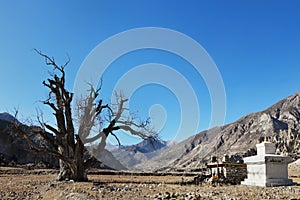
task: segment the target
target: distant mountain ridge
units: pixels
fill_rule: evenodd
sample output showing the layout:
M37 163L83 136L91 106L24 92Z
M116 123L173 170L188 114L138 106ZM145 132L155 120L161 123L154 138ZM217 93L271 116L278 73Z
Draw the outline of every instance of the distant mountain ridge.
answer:
M25 164L36 164L40 162L46 165L45 167L58 167L58 160L50 156L36 153L30 149L28 144L16 133L12 129L12 123L16 122L21 124L17 119L8 113L4 112L5 113L0 113L0 166L4 166L11 165L11 163L24 165ZM101 160L103 163L102 168L115 169L127 169L119 163L109 151L103 151L102 154ZM34 136L30 136L33 141L38 144L42 144L47 146L47 142L43 140L41 136L35 134ZM30 135L30 128L41 128L37 126L29 126L22 124L27 131ZM48 133L50 137L54 137L52 134ZM108 163L110 166L104 165Z
M10 114L6 112L2 112L1 114L0 112L0 120L1 120L9 122L18 122L18 121L15 117Z
M156 140L149 138L150 139L145 139L143 140L139 143L132 145L125 146L121 146L120 148L127 151L131 151L136 152L138 151L142 153L150 153L158 150L167 146L167 142L162 140Z
M125 167L131 169L135 169L135 166L152 158L156 156L161 153L164 149L168 148L168 147L173 144L169 142L161 140L145 139L139 143L134 145L115 147L109 145L107 149L113 154L115 158L121 162Z
M52 166L51 162L52 163L56 163L55 166L58 164L56 159L46 155L37 154L31 151L26 141L23 140L18 134L13 132L11 128L12 123L16 122L20 123L16 118L8 113L4 112L5 113L0 113L0 165L7 165L13 161L14 163L19 164L23 164L36 163L41 161ZM120 147L108 144L106 148L103 152L93 152L93 156L94 155L103 163L103 167L106 168L120 170L126 170L128 166L131 167L142 160L147 160L155 156L157 152L161 150L167 146L167 142L161 141L162 140L154 141L148 139L134 145L124 146ZM44 140L40 136L36 135L33 138L36 143L40 143ZM29 132L30 126L23 125ZM120 163L119 159L124 161L125 166ZM92 151L93 151L93 147L87 147ZM130 161L126 163L126 159L130 159ZM49 133L51 138L54 136ZM118 158L117 160L114 155L114 153Z
M296 160L300 155L300 94L299 92L282 100L263 111L249 114L230 124L204 131L191 137L164 151L159 155L151 159L136 166L137 167L144 170L190 170L199 168L209 161L210 157L214 155L220 158L225 154L232 156L232 159L238 159L244 156L252 155L256 153L255 145L265 136L269 137L276 145L277 153L287 154L291 156Z

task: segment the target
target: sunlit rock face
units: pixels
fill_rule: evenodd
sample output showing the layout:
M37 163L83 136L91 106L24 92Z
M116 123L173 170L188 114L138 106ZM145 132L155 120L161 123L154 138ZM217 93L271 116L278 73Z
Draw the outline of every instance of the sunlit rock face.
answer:
M202 168L208 162L213 155L220 158L225 154L229 155L232 159L240 160L244 157L256 155L256 144L262 141L265 136L269 137L271 142L275 143L276 153L284 155L289 155L293 160L297 160L300 156L300 91L282 100L268 108L262 111L248 114L236 121L226 125L210 129L197 134L165 150L158 155L145 162L142 162L138 168L149 170L185 170L185 171Z

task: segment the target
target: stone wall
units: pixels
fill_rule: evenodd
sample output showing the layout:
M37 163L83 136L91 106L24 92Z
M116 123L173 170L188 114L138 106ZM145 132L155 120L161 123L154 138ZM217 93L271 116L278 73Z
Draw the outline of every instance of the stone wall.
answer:
M219 163L215 162L216 163L210 163L207 165L209 169L210 167L211 172L212 180L219 182L227 183L232 184L240 184L246 177L247 179L247 168L246 164L242 164L227 162L223 162Z
M247 179L247 168L245 164L235 164L229 163L224 166L224 171L225 181L226 183L235 184L240 184L246 177Z

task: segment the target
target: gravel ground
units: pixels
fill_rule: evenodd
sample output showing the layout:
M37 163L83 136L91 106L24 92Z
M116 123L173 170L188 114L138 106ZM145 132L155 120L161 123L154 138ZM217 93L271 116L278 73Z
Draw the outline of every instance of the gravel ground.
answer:
M239 185L217 185L215 186L205 183L201 185L186 185L174 184L174 182L190 178L188 177L162 176L164 177L148 176L96 175L89 175L90 182L76 183L72 181L59 182L55 181L56 172L49 170L27 170L0 168L0 199L55 199L59 200L64 199L89 200L96 199L125 199L129 200L134 199L250 199L300 199L300 186L272 187L251 187Z

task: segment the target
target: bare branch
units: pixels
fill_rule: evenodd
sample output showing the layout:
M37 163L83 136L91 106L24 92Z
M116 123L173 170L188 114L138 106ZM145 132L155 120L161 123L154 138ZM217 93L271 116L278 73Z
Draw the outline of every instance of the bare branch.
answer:
M46 128L56 135L60 135L61 134L57 129L46 123L43 123L43 124L45 127Z
M50 137L50 135L45 131L46 130L41 128L41 127L32 126L34 127L31 127L31 131L32 133L41 135L45 141L47 141L55 150L58 147L54 140L54 137Z
M136 130L135 130L129 126L121 125L118 126L118 127L123 130L126 131L130 132L132 135L135 135L140 137L144 139L148 138L149 137L148 135Z
M70 62L70 56L67 54L68 59L67 60L63 66L62 67L63 70Z
M99 133L93 137L89 138L84 138L83 141L85 143L90 143L95 141L101 138L104 134L105 133L101 132Z
M113 135L117 141L119 146L121 146L120 140L118 138L112 131L111 134L112 135Z
M43 57L44 57L46 65L52 65L54 68L55 69L59 70L63 75L63 78L65 73L64 71L64 67L70 62L68 60L65 65L59 67L56 63L54 58L53 57L51 58L45 54L44 54L40 51L34 48L33 50L37 53Z
M84 169L87 169L96 164L100 164L103 162L98 161L93 155L92 157L85 161L84 164Z
M71 160L69 158L65 157L56 151L48 148L39 146L33 142L29 136L23 129L22 125L21 125L14 123L13 126L13 130L22 136L25 141L27 142L31 149L37 152L38 153L46 154L51 155L66 162L71 163Z

